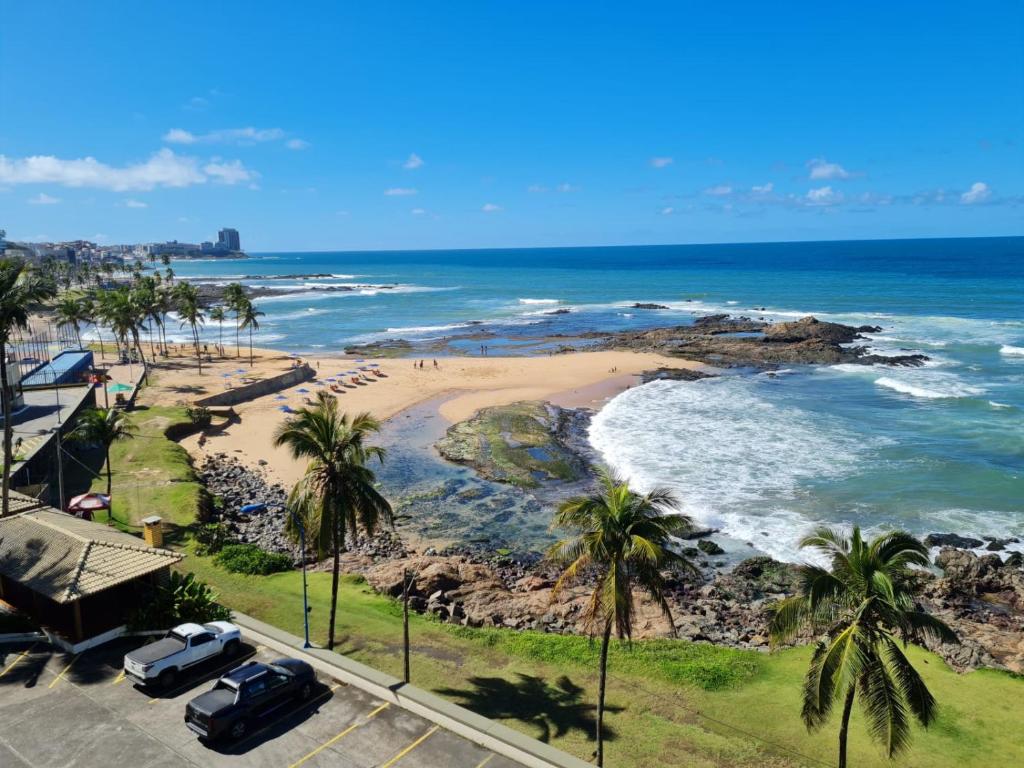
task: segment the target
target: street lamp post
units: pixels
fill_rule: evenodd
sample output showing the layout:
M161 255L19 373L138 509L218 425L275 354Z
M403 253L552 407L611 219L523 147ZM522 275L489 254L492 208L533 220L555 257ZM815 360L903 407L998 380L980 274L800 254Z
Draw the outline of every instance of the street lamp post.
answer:
M291 515L294 522L299 526L300 534L300 544L302 564L303 596L304 630L304 643L303 648L307 649L312 647L309 639L309 614L306 565L305 531L303 523L293 511Z

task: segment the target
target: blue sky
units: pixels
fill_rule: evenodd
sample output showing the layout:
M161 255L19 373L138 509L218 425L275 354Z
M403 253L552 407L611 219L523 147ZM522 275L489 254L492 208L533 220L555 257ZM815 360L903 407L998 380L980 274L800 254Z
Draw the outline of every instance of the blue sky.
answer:
M238 227L249 250L487 247L1024 234L1024 7L1018 2L797 3L389 2L270 4L214 3L5 2L0 37L0 223L14 239L96 238L104 242L211 239L222 225Z

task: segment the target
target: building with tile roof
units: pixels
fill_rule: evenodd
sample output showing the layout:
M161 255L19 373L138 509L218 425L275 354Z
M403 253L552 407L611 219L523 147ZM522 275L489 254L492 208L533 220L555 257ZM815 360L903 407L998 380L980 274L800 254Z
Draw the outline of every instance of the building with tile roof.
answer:
M150 547L140 538L105 525L81 519L47 507L41 507L0 519L0 597L40 623L76 643L121 626L151 591L151 587L167 576L171 565L183 559L183 555L165 549Z

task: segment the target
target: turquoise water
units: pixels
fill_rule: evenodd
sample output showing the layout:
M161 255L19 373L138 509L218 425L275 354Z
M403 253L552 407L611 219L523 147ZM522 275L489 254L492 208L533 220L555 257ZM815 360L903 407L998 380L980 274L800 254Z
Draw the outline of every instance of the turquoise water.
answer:
M851 366L795 368L780 375L731 376L692 383L658 382L629 391L612 401L595 419L590 438L608 462L642 488L660 484L676 488L688 512L728 534L735 548L753 547L782 557L795 558L794 544L804 530L818 522L858 522L875 530L898 525L922 534L937 531L1024 537L1024 238L491 251L259 254L245 261L175 263L179 275L226 282L243 276L328 273L331 279L241 280L249 284L288 287L287 295L257 301L266 314L256 344L307 353L339 349L345 343L395 337L423 340L485 328L503 336L563 334L687 323L696 315L722 311L780 320L813 314L822 319L883 326L869 344L880 353L921 351L933 359L921 369ZM311 285L351 286L345 294L310 291ZM667 311L630 309L634 302L666 304ZM569 314L546 314L561 307Z

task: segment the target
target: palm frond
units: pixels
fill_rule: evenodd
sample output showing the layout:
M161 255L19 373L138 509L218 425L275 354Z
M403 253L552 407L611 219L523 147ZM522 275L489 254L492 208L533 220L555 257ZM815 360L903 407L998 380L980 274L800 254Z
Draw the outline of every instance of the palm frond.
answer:
M885 664L877 655L872 654L866 664L865 674L860 678L858 690L869 733L873 739L882 745L890 759L906 749L909 744L910 730L904 701Z

